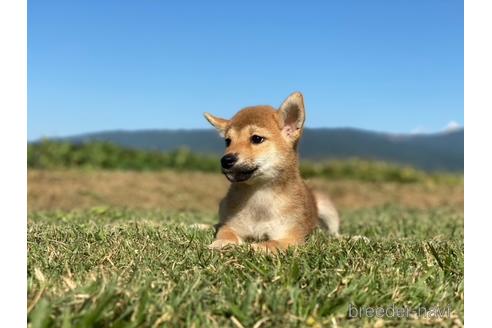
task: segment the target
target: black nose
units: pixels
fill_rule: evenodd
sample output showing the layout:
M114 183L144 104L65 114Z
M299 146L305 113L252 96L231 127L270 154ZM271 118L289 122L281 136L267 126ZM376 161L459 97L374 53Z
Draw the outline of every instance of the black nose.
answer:
M238 158L235 154L225 154L221 159L221 164L224 169L229 169L233 167L236 162L237 162Z

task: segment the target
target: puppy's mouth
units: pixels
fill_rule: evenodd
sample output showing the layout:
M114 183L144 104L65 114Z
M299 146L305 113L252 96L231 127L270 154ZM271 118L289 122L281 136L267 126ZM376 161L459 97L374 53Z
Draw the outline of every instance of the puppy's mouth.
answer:
M249 168L234 168L230 169L222 169L222 172L230 182L243 182L251 178L258 168L259 167Z

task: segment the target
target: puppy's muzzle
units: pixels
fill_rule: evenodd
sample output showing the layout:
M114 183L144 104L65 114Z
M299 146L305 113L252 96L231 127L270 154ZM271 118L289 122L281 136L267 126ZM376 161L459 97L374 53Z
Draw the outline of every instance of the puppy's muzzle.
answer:
M234 165L238 160L238 158L236 154L225 154L221 159L221 164L222 168L227 170L232 168Z

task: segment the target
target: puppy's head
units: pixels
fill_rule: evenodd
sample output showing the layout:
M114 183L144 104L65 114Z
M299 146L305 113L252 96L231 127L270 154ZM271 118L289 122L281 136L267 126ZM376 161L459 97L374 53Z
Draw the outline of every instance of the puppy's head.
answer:
M305 117L303 98L302 93L294 92L282 104L278 110L270 106L262 106L248 107L241 110L230 120L216 117L208 113L204 114L206 118L218 131L225 140L226 149L221 161L222 171L229 180L234 183L244 182L249 183L274 179L285 172L287 168L297 165L296 156L297 146L302 134Z

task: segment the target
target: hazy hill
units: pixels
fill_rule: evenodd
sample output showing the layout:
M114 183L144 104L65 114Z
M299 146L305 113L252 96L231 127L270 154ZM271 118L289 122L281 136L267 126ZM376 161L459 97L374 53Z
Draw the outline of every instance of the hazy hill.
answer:
M464 129L434 134L400 135L381 133L349 128L323 128L321 129L306 129L300 148L301 157L305 159L318 160L355 158L383 160L391 162L411 165L422 169L429 170L462 171L464 164ZM195 152L209 154L219 154L223 152L224 143L214 130L142 130L140 131L110 131L74 136L62 139L77 143L97 140L102 141L108 141L123 146L132 148L168 151L181 147L187 147Z

